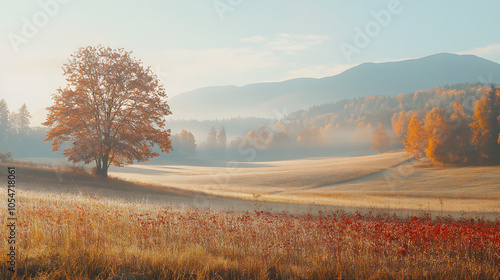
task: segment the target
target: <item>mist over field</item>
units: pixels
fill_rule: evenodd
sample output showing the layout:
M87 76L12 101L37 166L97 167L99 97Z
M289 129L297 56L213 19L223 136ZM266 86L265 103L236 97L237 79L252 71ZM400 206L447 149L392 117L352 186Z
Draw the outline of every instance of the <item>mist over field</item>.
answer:
M0 174L3 197L0 213L0 279L500 279L500 45L494 31L500 24L498 0L433 2L404 0L348 1L277 1L267 2L218 0L173 2L39 0L0 3L0 106Z

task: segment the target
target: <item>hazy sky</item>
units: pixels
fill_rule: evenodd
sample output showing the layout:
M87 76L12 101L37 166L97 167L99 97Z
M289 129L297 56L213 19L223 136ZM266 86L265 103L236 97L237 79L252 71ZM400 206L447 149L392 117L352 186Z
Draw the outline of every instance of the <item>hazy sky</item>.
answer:
M348 1L320 0L315 1L283 0L279 1L219 0L138 1L122 0L70 0L10 1L0 0L0 98L6 98L11 111L26 103L34 116L33 125L38 125L44 118L44 108L51 105L51 95L59 87L64 86L61 67L76 49L83 46L100 44L113 47L122 47L130 51L159 74L170 96L201 87L216 85L241 85L265 81L278 81L299 77L322 77L336 74L354 65L364 62L388 61L421 57L442 52L465 53L475 54L500 63L500 0L477 1L463 0L432 1L428 0L374 0L370 1L352 0Z

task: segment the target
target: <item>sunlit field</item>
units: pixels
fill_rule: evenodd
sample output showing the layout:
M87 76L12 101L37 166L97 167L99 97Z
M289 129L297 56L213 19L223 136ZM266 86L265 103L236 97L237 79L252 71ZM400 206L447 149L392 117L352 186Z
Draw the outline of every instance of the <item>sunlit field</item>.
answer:
M252 1L220 0L198 1L84 1L40 0L36 1L2 1L0 52L0 199L0 280L279 280L449 280L500 280L500 41L495 26L500 26L500 1L395 1Z
M112 169L111 175L124 179L223 196L252 200L373 209L389 209L393 211L422 211L461 217L465 215L481 213L494 218L500 216L500 169L496 167L458 167L434 166L425 161L411 161L405 152L393 152L369 156L351 157L315 158L299 160L249 163L231 163L221 167L153 165L136 165L128 167Z
M329 212L295 215L257 211L230 212L177 207L144 203L136 203L87 195L51 194L33 191L23 191L18 194L19 202L18 211L17 270L12 279L498 279L500 275L500 221L488 222L472 218L457 220L411 216L403 218L393 215L366 215ZM3 279L7 279L7 255L2 253L0 258ZM0 227L0 238L7 239L7 227ZM6 252L8 243L2 242L2 252ZM1 211L0 216L6 221L6 211Z
M368 157L317 159L297 161L261 163L240 168L239 173L217 188L215 183L205 190L199 180L208 180L207 173L221 167L178 167L177 173L173 167L138 166L136 170L143 170L140 183L112 178L104 180L92 176L77 168L57 168L18 166L16 274L7 271L7 254L0 256L3 279L22 279L423 279L498 279L500 275L500 216L498 212L498 186L493 183L497 179L494 167L467 168L470 172L409 162L399 152ZM396 208L382 207L384 202L369 202L377 197L402 203L411 200L440 201L441 209ZM249 179L267 168L281 176L267 180ZM396 169L409 185L399 185L389 180ZM469 203L469 211L454 211L460 201ZM354 174L355 165L373 168L361 174ZM171 173L163 176L165 185L153 184L166 169ZM9 233L7 227L1 227L0 237L6 240ZM276 199L285 194L291 202L283 203ZM490 191L488 199L476 183ZM469 197L459 193L461 188L468 188ZM372 207L353 207L362 196L361 204ZM297 163L305 164L311 171L301 170ZM8 242L3 242L1 251L8 252ZM403 173L401 166L411 167L412 171ZM7 211L2 211L0 216L7 221ZM180 184L183 179L185 184L198 187L187 188ZM331 177L321 177L331 169ZM322 205L311 201L330 201ZM255 184L254 194L250 190L250 184ZM482 179L478 183L469 178ZM165 186L170 181L174 187Z

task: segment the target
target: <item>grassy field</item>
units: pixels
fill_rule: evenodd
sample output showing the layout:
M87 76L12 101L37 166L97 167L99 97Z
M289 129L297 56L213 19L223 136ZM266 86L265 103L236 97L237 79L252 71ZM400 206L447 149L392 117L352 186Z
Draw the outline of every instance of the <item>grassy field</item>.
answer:
M214 195L271 202L297 203L354 208L377 209L389 209L395 211L423 211L456 216L483 214L492 219L500 216L500 167L435 167L426 162L411 161L403 151L369 156L337 158L326 158L284 161L278 162L232 163L225 167L172 166L152 165L139 165L123 168L113 169L112 175L123 179L136 180L146 183L173 187L185 190L202 192Z
M135 203L86 195L50 194L33 191L21 191L18 198L16 273L7 270L7 242L1 242L0 271L1 279L498 279L500 275L500 222L488 222L472 219L455 220L418 217L399 218L393 215L353 215L340 212L328 212L315 215L300 215L278 214L261 211L243 212L230 212L184 208L143 203ZM7 227L0 227L0 238L6 240L9 233ZM5 222L8 213L1 211L0 215Z
M0 279L500 279L500 176L499 167L479 167L453 168L432 166L425 162L412 162L402 153L397 152L365 157L309 159L292 161L232 164L228 167L209 167L141 165L112 170L113 179L100 180L77 168L56 168L17 166L17 206L16 273L7 272L8 242L1 242ZM0 239L7 240L9 232L6 226L0 228ZM0 164L0 176L6 178L8 165ZM8 211L0 211L0 216L6 224ZM0 191L8 195L4 186Z

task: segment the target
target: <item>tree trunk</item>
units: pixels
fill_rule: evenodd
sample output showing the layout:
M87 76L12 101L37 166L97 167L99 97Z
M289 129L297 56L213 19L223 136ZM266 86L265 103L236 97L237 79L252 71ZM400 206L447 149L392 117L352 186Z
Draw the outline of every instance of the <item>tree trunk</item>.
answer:
M109 162L108 164L109 155L103 155L101 158L100 162L96 165L96 175L102 178L108 178L108 172Z
M107 164L104 164L100 167L102 168L97 168L97 172L96 172L99 177L104 178L108 178L108 168Z

